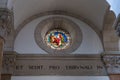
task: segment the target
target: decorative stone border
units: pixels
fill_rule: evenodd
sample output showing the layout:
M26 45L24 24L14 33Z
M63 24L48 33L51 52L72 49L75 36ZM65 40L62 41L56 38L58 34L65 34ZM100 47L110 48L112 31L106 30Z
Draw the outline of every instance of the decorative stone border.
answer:
M79 26L77 25L72 21L66 18L62 17L51 17L49 18L48 18L39 23L36 28L35 31L34 36L35 34L35 40L39 47L46 51L47 52L53 54L53 53L56 54L60 54L71 53L77 49L80 45L82 40L82 34ZM57 29L56 28L64 30L70 34L71 38L72 39L71 44L68 48L59 50L53 49L48 46L47 45L44 39L45 36L47 32L48 32L53 29ZM55 26L53 26L54 24L55 22ZM62 24L61 22L62 20Z
M9 10L6 8L0 8L0 36L4 37L5 38L13 32L13 12Z
M107 69L109 75L110 74L120 74L120 55L118 54L106 54L103 56L103 60Z
M16 53L12 51L7 51L9 52L4 52L3 57L3 61L2 68L3 66L2 73L3 74L13 74L14 72L15 67L16 63Z

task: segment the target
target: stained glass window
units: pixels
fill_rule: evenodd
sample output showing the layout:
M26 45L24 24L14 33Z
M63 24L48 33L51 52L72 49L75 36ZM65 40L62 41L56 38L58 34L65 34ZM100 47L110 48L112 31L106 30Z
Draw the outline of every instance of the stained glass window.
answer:
M60 30L54 29L56 30L52 30L46 34L45 39L46 44L51 48L54 49L59 50L68 48L70 46L71 38L69 34L62 30Z

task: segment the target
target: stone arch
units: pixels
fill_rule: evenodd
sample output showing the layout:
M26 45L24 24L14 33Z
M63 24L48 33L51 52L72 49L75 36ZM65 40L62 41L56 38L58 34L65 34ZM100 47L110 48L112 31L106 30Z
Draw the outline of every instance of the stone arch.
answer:
M42 16L51 15L64 15L73 17L78 19L84 22L90 26L96 33L99 37L102 43L102 36L101 32L92 22L85 18L75 14L64 11L54 10L56 11L48 11L36 14L26 19L19 25L15 31L15 33L14 40L16 38L18 34L25 26L27 24L33 20L38 18Z

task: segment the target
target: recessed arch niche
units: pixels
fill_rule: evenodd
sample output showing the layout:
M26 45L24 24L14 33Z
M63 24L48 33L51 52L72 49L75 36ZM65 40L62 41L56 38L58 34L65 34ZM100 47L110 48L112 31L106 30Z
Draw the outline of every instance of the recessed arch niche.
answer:
M80 27L71 20L68 19L64 17L60 17L56 16L57 17L51 17L44 20L40 22L37 26L35 30L34 37L35 35L35 40L39 47L46 51L47 52L51 54L66 54L71 53L77 49L80 45L82 41L82 33ZM52 48L46 44L45 37L48 32L53 31L51 30L55 30L57 31L58 29L58 33L60 31L62 31L68 34L70 39L68 42L69 45L67 47L63 48L59 48L59 50L55 48L55 49Z
M82 33L82 40L79 47L75 50L72 52L69 53L72 54L100 54L103 50L101 39L98 33L94 30L90 24L86 23L83 19L79 19L75 17L71 16L63 15L56 15L52 14L50 15L46 15L42 16L38 15L39 16L30 17L30 18L25 20L24 23L23 23L16 29L16 33L17 32L15 36L16 36L15 39L14 50L19 53L23 54L23 53L27 54L31 53L29 54L48 54L48 52L47 52L43 49L37 44L36 45L35 37L35 33L34 35L36 27L43 21L49 18L56 17L61 17L73 22L78 27L79 27Z

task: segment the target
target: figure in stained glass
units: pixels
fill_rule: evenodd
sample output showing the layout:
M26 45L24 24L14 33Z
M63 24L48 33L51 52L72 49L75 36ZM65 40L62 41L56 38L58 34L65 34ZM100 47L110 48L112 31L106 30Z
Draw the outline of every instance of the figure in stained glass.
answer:
M67 47L68 47L68 46L70 43L70 37L68 33L67 35L64 31L60 30L52 30L54 31L51 31L46 35L46 39L47 45L54 49L60 49L58 50L63 49Z

